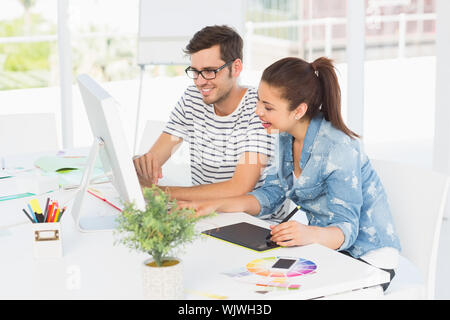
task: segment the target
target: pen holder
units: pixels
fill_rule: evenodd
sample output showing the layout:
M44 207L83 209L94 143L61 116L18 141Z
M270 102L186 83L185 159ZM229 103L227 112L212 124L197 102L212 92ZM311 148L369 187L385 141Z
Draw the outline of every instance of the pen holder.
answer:
M59 222L54 222L52 223L36 223L32 224L33 238L33 242L34 258L58 258L62 257L62 249L61 230L61 226Z

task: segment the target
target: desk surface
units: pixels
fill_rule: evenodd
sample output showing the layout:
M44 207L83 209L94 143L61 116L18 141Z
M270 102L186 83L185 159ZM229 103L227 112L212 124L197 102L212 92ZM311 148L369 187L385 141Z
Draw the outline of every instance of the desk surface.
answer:
M276 249L260 253L203 235L193 243L188 245L177 255L183 259L186 295L187 299L227 298L232 299L306 299L320 297L376 285L388 280L388 274L378 269L319 245ZM80 233L76 229L70 215L63 218L61 234L63 247L63 259L33 259L31 222L0 230L0 249L2 260L0 276L0 299L142 299L141 265L147 255L131 251L120 245L115 245L113 232ZM295 291L277 290L261 293L261 288L253 284L235 280L224 274L243 267L255 259L276 256L288 256L312 260L317 266L316 273L300 276L300 289ZM197 225L199 231L240 221L246 221L264 226L265 222L243 213L224 214L205 220ZM5 205L3 203L2 214L13 214L16 212L4 212Z
M203 235L194 242L185 246L177 255L183 260L186 299L226 298L231 299L308 299L337 294L367 287L372 287L389 280L388 273L317 244L299 247L279 248L263 252L257 252ZM112 231L89 233L80 233L75 226L72 217L68 214L63 217L61 224L61 234L63 250L63 257L59 259L34 259L33 254L32 225L21 212L28 198L0 202L0 250L2 257L0 267L0 299L143 299L141 275L142 263L148 256L114 244L115 237ZM254 283L245 283L226 274L244 268L250 262L257 259L277 256L286 256L307 259L318 265L315 272L297 277L296 281L301 287L297 290L263 290ZM243 213L224 213L198 222L196 227L199 232L216 227L244 221L269 228L267 222ZM53 192L51 197L70 204L66 212L70 213L71 200L75 194L75 190ZM45 203L46 195L38 197L41 203ZM104 210L103 202L99 200L99 210Z

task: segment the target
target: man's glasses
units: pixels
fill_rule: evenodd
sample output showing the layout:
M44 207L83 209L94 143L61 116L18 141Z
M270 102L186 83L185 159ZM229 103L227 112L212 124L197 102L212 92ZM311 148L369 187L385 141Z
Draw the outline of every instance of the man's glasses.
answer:
M189 78L196 80L199 76L200 75L206 80L212 80L216 78L216 74L221 70L228 66L229 65L235 61L233 60L226 63L220 67L214 70L210 70L206 69L206 70L199 71L191 67L190 66L185 69L185 72Z

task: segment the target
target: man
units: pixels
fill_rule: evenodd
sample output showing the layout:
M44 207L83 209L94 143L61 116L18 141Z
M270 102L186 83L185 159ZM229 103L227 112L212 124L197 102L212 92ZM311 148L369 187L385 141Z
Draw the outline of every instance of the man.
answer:
M194 85L188 87L175 107L163 132L146 154L134 160L135 167L142 185L147 186L157 184L162 175L161 167L169 158L184 139L188 142L191 156L192 187L166 187L171 197L180 200L200 200L235 196L245 194L260 186L263 181L262 172L272 152L272 137L266 133L255 111L257 99L257 92L255 88L247 88L239 85L238 78L242 70L242 38L229 26L208 26L197 32L190 41L185 50L191 59L191 65L186 70L187 75L194 80Z

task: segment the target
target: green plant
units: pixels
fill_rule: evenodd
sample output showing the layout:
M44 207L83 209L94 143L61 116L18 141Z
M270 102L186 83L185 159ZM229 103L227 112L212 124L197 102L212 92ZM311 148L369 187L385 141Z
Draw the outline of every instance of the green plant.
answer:
M131 249L147 253L152 256L155 261L157 266L161 266L171 251L183 244L191 242L196 238L197 234L194 228L196 222L203 218L210 216L215 213L204 216L196 216L194 210L185 208L181 209L177 207L177 201L172 199L157 186L154 185L150 188L144 188L143 192L146 203L145 211L136 209L134 203L124 203L124 209L117 219L118 225L115 231L116 235L122 235L116 241Z
M8 54L3 67L5 71L18 71L41 70L50 70L50 62L49 62L51 51L51 44L44 42L39 43L17 44Z

